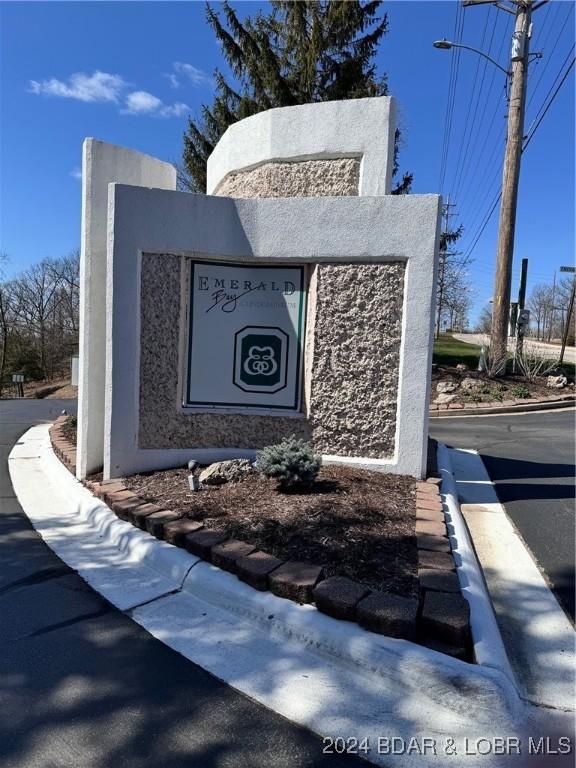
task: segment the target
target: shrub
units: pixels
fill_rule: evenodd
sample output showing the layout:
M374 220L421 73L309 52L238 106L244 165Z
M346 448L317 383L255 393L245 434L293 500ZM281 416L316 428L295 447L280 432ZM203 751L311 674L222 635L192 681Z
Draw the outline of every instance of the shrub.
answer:
M320 458L315 455L310 444L292 435L277 444L263 448L257 455L256 467L265 477L278 479L280 489L309 486L317 476L320 466Z
M514 398L518 399L529 398L530 393L527 387L521 384L515 384L511 389L511 393Z

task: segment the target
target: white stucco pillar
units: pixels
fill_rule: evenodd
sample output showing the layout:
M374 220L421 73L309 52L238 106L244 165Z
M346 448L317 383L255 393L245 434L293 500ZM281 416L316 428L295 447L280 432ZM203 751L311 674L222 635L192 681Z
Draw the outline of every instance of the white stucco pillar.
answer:
M103 466L106 341L107 225L108 215L108 184L116 182L136 186L176 190L176 169L170 164L139 153L87 137L83 145L82 214L80 283L80 339L77 463L77 477L82 478Z

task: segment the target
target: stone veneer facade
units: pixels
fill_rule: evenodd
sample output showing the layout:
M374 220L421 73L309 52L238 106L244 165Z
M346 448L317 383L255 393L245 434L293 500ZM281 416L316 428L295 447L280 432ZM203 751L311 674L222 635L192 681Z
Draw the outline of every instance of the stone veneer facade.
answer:
M257 415L249 412L227 413L183 409L178 373L187 367L179 357L182 308L182 262L179 256L143 254L141 276L140 398L139 448L214 448L258 449L293 434L313 442L315 451L326 455L353 456L388 459L394 455L405 270L404 262L317 264L311 275L308 298L303 413L295 416ZM277 197L357 195L361 161L355 158L269 163L249 170L232 173L220 185L217 195L239 197Z
M219 186L216 195L241 198L292 197L345 196L358 196L360 173L360 160L356 158L339 158L324 160L314 160L294 162L269 162L248 170L229 173Z

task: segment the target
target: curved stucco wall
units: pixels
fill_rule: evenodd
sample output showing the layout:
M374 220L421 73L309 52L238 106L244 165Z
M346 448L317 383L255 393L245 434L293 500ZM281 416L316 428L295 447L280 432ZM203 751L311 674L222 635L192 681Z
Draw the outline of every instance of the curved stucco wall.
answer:
M230 173L218 187L216 195L240 198L273 197L353 196L359 194L360 160L356 158L340 158L342 159L283 162L271 162L249 170Z
M396 124L395 103L389 96L341 101L332 101L272 109L249 117L231 125L225 132L209 157L207 165L207 194L222 194L219 187L230 174L250 170L271 162L281 162L356 158L360 161L359 196L374 196L390 194L394 155L394 140Z

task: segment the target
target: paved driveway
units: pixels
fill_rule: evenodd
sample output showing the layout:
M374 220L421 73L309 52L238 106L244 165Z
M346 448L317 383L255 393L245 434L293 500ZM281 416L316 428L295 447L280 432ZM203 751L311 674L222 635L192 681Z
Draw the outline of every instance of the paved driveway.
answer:
M574 622L575 580L575 465L575 413L573 409L501 416L434 419L430 421L430 432L432 436L454 447L476 449L483 459L501 502L549 581L558 600Z
M30 526L14 495L7 469L7 456L20 435L33 424L56 418L63 406L73 413L75 401L0 401L0 764L4 768L236 768L289 768L366 765L358 759L323 756L321 739L241 695L162 644L98 596L46 546Z

